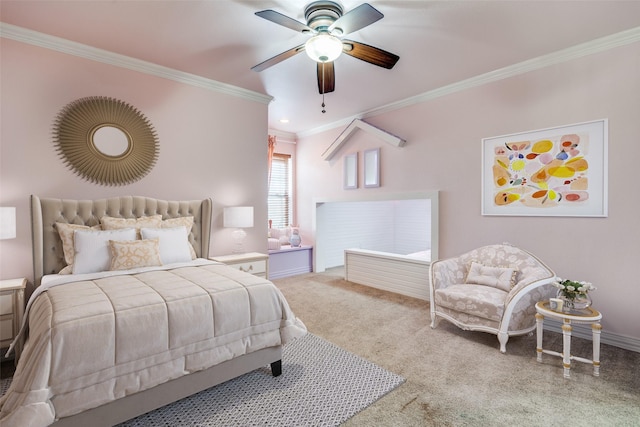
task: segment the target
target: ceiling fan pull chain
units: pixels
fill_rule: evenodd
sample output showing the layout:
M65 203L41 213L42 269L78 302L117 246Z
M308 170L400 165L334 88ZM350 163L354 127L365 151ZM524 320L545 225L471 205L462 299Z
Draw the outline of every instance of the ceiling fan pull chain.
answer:
M326 113L325 106L325 63L322 63L322 110L321 110L323 114Z

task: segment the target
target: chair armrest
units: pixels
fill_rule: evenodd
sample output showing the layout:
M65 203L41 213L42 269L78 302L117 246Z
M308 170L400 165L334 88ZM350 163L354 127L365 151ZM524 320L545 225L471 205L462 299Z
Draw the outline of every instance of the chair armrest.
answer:
M465 282L466 269L465 265L455 258L449 258L451 259L438 260L431 263L431 278L430 282L433 289L442 289L451 285L463 283Z
M529 292L534 289L544 285L551 284L554 280L555 276L552 272L544 271L539 271L538 274L532 274L525 277L520 280L509 292L505 301L505 305L509 304L517 295L521 293L525 293Z

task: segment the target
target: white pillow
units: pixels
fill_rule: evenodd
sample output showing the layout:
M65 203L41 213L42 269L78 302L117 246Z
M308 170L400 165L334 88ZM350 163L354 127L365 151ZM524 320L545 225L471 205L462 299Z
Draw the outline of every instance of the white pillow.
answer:
M159 238L160 257L163 264L169 264L181 262L190 262L192 259L188 237L189 230L183 226L170 228L141 228L141 234L143 239L152 239Z
M194 216L187 216L185 217L179 217L162 220L161 224L161 228L172 228L181 226L185 226L187 231L187 240L189 241L189 236L193 227L194 223ZM196 259L197 255L193 246L190 242L189 243L189 248L192 259ZM150 226L144 226L147 228L154 228L156 227Z
M81 229L74 232L74 236L75 256L73 266L73 274L80 274L97 272L110 270L111 259L109 245L109 240L136 240L136 232L135 228L127 228L125 229L98 231Z
M67 266L60 271L59 274L70 274L72 271L72 265L74 261L75 254L74 237L74 231L81 229L87 230L91 229L96 230L101 230L100 224L92 227L81 225L56 222L55 224L59 234L62 244L65 261Z

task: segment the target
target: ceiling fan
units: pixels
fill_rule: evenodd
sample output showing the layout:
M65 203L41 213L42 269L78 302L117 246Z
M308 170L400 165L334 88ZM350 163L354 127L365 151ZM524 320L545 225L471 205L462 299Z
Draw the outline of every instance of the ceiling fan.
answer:
M279 54L253 67L252 70L259 72L264 70L301 52L305 51L311 59L317 62L317 77L319 93L323 95L335 90L335 75L333 61L339 57L342 52L356 58L375 65L389 69L393 68L398 60L399 56L381 49L351 40L343 39L343 36L361 29L381 19L384 15L366 2L344 14L342 6L334 1L315 1L305 6L305 14L306 24L300 22L273 10L265 10L254 13L260 17L299 32L312 35L307 42Z

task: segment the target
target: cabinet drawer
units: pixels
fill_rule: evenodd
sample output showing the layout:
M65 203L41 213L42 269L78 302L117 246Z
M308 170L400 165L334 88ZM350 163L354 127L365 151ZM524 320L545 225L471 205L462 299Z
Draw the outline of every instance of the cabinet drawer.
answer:
M266 261L261 260L259 261L255 261L239 263L230 264L231 267L235 268L240 270L251 274L258 275L266 273Z
M13 292L8 292L0 294L0 315L10 314L13 313Z
M9 316L10 317L6 317L0 318L0 341L4 344L9 344L13 339L13 317Z

